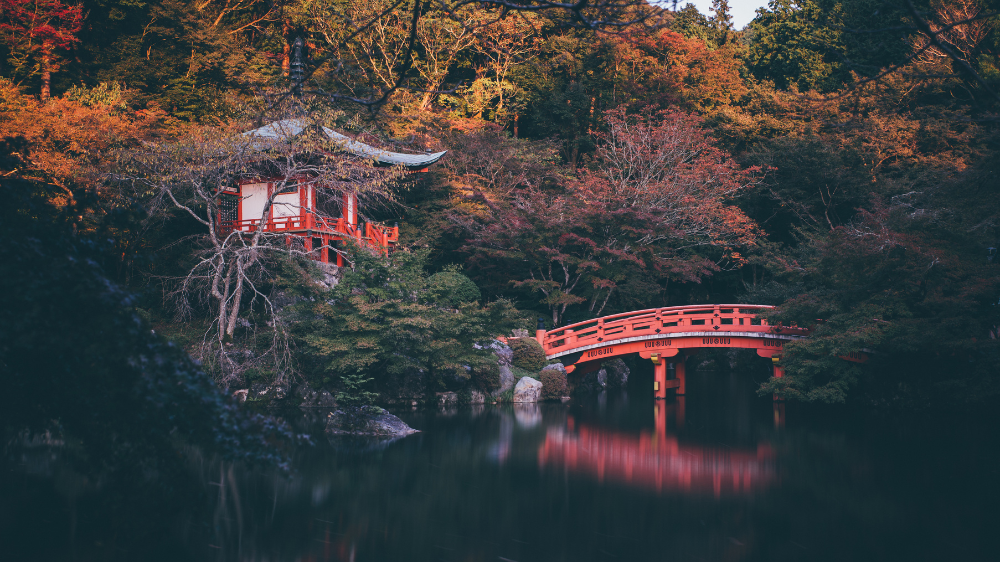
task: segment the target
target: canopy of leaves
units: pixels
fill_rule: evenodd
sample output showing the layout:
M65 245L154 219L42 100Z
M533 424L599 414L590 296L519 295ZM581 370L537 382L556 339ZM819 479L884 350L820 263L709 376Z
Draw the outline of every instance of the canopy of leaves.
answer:
M333 384L359 372L375 380L372 388L385 392L391 381L394 391L421 381L432 390L443 390L453 380L469 380L472 363L478 358L490 358L489 341L524 322L507 301L499 300L484 305L474 301L452 301L457 297L471 296L472 291L466 282L456 283L458 290L451 294L442 290L441 274L428 275L425 269L428 251L396 251L389 258L358 250L351 253L352 267L346 270L339 284L330 292L318 295L317 301L300 305L301 319L294 328L303 353L301 367L309 380L319 384ZM456 281L459 274L449 270L444 276Z

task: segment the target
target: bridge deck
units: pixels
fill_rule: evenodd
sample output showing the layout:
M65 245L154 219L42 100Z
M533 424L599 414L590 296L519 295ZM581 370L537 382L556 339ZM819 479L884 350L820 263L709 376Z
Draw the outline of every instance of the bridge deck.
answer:
M669 307L629 312L577 323L539 334L539 340L548 359L567 357L573 363L602 359L612 356L638 352L644 356L650 353L657 353L665 357L673 356L681 349L705 347L733 347L754 348L766 351L768 356L780 350L782 342L808 336L808 329L793 326L769 325L766 319L758 318L758 313L774 307L764 305L720 304Z

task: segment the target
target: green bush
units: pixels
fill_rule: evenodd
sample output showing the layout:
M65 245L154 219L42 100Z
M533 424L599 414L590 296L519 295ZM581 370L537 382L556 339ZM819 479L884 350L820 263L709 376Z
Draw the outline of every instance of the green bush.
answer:
M542 396L543 399L558 399L567 394L567 379L566 374L559 370L551 369L541 371L539 375L539 380L543 383Z
M500 388L501 382L499 365L495 361L488 358L477 358L471 362L472 372L472 379L475 385L481 390L488 393L494 392Z
M511 365L511 371L516 381L526 376L537 379L537 372L523 369L515 365Z
M462 303L469 303L481 300L481 292L474 282L454 268L446 268L445 270L430 276L427 281L428 297L430 301L443 306L456 306Z
M513 365L528 371L536 372L546 365L546 359L541 345L534 338L513 338L509 340L509 344L513 352Z

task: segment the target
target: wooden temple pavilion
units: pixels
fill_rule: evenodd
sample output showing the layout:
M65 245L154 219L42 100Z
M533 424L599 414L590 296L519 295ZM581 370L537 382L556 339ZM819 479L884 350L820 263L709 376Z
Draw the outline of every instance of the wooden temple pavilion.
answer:
M253 232L260 228L268 232L281 233L302 238L307 252L317 250L314 259L324 263L331 263L329 249L342 247L345 241L351 239L384 253L389 252L398 243L399 231L398 226L389 227L369 222L359 224L357 195L349 192L344 194L339 217L330 217L317 212L317 194L314 184L304 178L295 186L285 186L282 192L275 195L276 186L289 180L282 178L260 178L240 182L227 190L218 219L219 231L225 235L234 231ZM384 150L352 139L323 126L321 131L342 150L384 166L402 166L410 171L423 171L442 157L447 151L430 154L406 154ZM294 139L310 126L303 120L287 119L247 132L243 136L268 142ZM338 267L343 265L343 257L337 251L334 262ZM262 224L264 209L273 197L273 202Z

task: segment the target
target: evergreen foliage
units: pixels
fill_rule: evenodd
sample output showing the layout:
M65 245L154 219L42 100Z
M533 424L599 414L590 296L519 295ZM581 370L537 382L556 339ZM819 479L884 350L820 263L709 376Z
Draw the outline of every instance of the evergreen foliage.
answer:
M551 369L540 371L538 379L543 385L542 394L542 398L546 400L556 400L568 394L567 385L567 377L565 373L559 370Z
M374 405L378 397L377 393L366 390L374 379L366 376L363 372L357 372L355 373L346 373L341 376L340 383L340 387L335 397L338 406L349 408L357 408Z
M449 266L443 271L431 275L428 279L428 300L444 306L455 306L466 303L472 303L480 300L482 296L480 291L473 281L459 271L459 266Z
M384 388L389 379L402 380L417 378L426 373L429 390L443 390L451 379L468 380L472 376L466 366L492 357L492 352L477 345L511 329L520 319L508 301L500 300L482 305L476 302L440 303L438 298L453 296L435 291L424 268L429 252L398 250L389 257L374 255L365 250L355 249L351 254L352 267L345 270L342 280L332 291L320 295L316 301L300 305L300 319L294 326L302 351L301 367L308 379L317 385L362 375L374 379L375 388ZM453 279L457 272L449 271Z
M513 338L509 340L509 344L513 352L513 365L532 373L537 372L546 364L545 354L541 346L534 338L526 337L520 338Z
M501 387L500 368L496 360L492 357L475 357L470 359L471 366L472 382L481 390L488 393L493 393Z

